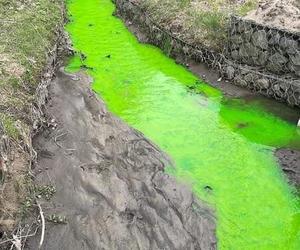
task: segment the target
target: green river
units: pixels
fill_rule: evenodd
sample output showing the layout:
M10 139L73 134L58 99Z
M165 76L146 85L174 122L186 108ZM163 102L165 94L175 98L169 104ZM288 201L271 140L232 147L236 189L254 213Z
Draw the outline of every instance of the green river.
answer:
M169 173L176 176L178 180L190 185L199 198L209 203L215 211L217 222L218 249L300 249L300 213L299 198L282 173L273 154L275 147L289 147L300 148L300 131L295 126L264 110L263 106L257 102L250 103L237 99L228 99L218 90L204 83L182 66L178 65L154 46L142 44L129 32L123 22L112 15L115 7L111 0L68 0L68 10L71 22L65 27L70 33L75 49L86 56L84 64L90 67L87 71L94 79L93 88L105 101L109 110L152 140L174 160L176 167L167 169ZM69 72L79 70L82 63L78 57L73 57L68 67Z

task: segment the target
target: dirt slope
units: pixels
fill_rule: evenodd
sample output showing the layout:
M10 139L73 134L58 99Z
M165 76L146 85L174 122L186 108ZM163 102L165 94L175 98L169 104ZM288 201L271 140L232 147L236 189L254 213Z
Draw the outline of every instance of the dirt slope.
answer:
M255 10L250 12L246 17L246 18L254 20L259 23L265 24L294 31L300 32L300 0L264 0L259 2L259 7Z
M154 145L141 134L128 126L108 112L103 102L98 100L90 90L88 78L82 74L75 76L68 76L60 72L58 78L50 85L50 93L51 99L48 105L48 115L54 117L58 126L45 131L35 139L34 143L39 155L38 164L35 170L37 175L37 182L49 183L56 186L57 192L52 201L41 204L47 216L53 214L66 216L67 224L58 225L51 223L47 223L45 240L43 249L65 249L193 249L216 249L216 243L214 219L211 212L205 205L198 202L188 188L178 184L175 180L164 173L164 167L172 165L168 158ZM39 239L38 235L29 242L27 249L36 249Z

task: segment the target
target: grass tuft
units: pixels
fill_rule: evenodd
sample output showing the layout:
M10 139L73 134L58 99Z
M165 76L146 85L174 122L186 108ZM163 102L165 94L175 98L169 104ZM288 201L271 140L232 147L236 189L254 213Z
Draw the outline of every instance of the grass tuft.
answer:
M0 114L0 119L2 122L5 134L6 134L11 138L15 140L19 140L18 139L20 135L20 134L16 126L14 119L8 115L1 113Z

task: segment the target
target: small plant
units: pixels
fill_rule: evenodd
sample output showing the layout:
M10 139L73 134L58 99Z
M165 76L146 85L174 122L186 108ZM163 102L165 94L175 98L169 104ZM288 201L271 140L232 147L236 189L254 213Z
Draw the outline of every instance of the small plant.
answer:
M217 10L213 11L212 11L197 13L195 22L206 34L207 38L215 43L222 43L226 37L226 28L225 28L227 20L227 16L223 13L222 13Z
M22 203L21 206L20 214L21 212L21 217L25 218L24 217L31 211L32 211L32 210L34 203L34 198L29 195L29 197L28 195Z
M17 140L19 138L20 134L16 126L15 125L15 121L8 115L0 113L0 121L2 121L3 129L4 127L4 132L11 138Z
M64 216L53 214L54 215L50 215L46 217L47 221L58 224L66 224L67 222L67 220L65 216Z
M49 201L56 192L56 188L54 186L50 185L46 185L44 186L35 186L35 193L37 198L42 198L42 197Z

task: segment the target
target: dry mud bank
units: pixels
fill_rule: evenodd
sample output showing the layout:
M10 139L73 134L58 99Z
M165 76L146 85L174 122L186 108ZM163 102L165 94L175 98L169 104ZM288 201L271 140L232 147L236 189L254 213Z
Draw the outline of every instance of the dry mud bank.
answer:
M258 9L254 10L247 14L246 18L250 19L263 24L266 24L290 30L299 31L300 29L300 0L262 0L259 4Z
M108 112L103 102L96 97L89 87L90 81L87 76L82 73L75 75L67 75L61 72L55 80L51 83L49 91L50 99L47 105L46 115L53 117L53 127L43 132L34 139L34 144L38 154L38 160L35 170L37 183L48 183L56 186L57 192L52 200L43 204L46 215L58 215L66 217L67 223L59 225L47 223L45 239L43 249L215 249L216 245L214 217L206 205L199 202L191 192L189 188L175 182L173 178L164 173L164 167L173 165L167 156L141 134L128 126ZM27 249L37 249L39 236L29 242Z

